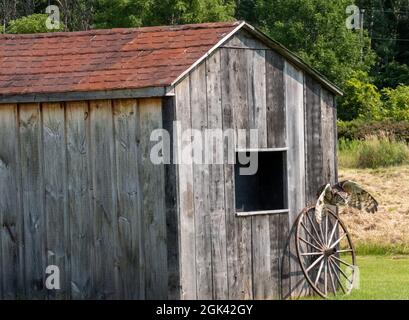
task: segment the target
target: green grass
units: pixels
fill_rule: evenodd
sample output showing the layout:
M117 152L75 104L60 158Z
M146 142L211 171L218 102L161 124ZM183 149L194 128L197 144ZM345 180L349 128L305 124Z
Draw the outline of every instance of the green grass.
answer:
M346 168L374 168L395 166L409 163L409 146L403 142L396 141L392 138L386 137L381 137L371 136L362 141L354 140L351 141L343 139L339 139L339 166Z
M390 244L368 243L356 243L355 246L356 253L361 256L365 256L374 255L380 256L385 255L385 256L400 255L409 255L409 244Z
M409 300L409 256L358 256L357 261L359 272L360 285L359 289L354 289L350 295L339 296L332 299L339 300ZM310 297L305 300L321 300L321 298L317 297L312 298Z
M360 272L360 288L355 290L348 296L344 296L342 300L388 300L392 299L401 300L409 300L409 256L358 256L357 260Z

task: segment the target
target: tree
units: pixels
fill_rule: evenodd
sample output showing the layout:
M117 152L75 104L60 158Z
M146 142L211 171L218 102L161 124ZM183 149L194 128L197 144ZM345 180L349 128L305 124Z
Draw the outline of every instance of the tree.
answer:
M96 0L94 19L96 28L133 27L159 25L169 25L191 23L222 21L233 20L235 6L233 0L153 0L149 1L143 0L119 0L115 1L107 0Z
M48 29L46 25L46 20L50 17L46 14L34 14L29 16L10 21L6 29L7 33L16 34L39 33L43 33L60 31L64 31L64 25L60 24L60 29Z
M307 62L316 68L339 86L343 87L348 79L358 70L368 72L375 62L375 55L370 46L370 39L365 31L362 42L358 32L346 28L345 22L347 17L346 10L347 6L351 4L351 0L330 1L326 0L255 0L252 7L248 1L237 1L238 12L243 12L242 7L245 3L249 9L253 7L254 12L248 12L243 17L259 27L273 38L280 42L303 58ZM361 47L364 54L361 58Z

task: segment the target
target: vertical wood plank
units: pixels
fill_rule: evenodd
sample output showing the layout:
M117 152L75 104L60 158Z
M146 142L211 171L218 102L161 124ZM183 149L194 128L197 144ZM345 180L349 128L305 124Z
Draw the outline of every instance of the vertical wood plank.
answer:
M213 156L213 161L210 167L210 175L209 179L210 191L209 199L210 203L210 212L211 234L212 266L213 299L222 300L228 299L227 259L226 226L224 183L224 165L218 161L224 161L223 156L223 140L216 139L212 152ZM218 51L206 61L206 81L207 83L208 129L221 129L223 126L221 86L221 76L220 63L221 53Z
M284 58L273 51L269 50L266 53L266 77L267 109L267 131L268 137L267 146L270 148L275 148L288 147L287 142L287 135L286 131L292 129L286 126L286 115L289 111L286 107L286 93L284 79ZM287 93L292 96L293 93L291 91Z
M197 298L201 300L206 299L212 299L213 288L212 285L211 230L209 194L210 190L209 179L209 165L205 163L205 152L203 151L204 141L204 132L208 125L207 112L207 97L206 74L206 65L205 63L198 66L190 75L190 93L191 101L192 125L192 129L201 133L202 135L193 139L201 139L200 143L201 149L194 147L194 159L202 159L201 164L193 163L193 181L195 228L196 238L196 264ZM195 145L198 142L194 141ZM200 153L199 156L196 152Z
M119 250L118 254L120 294L121 299L144 299L144 276L142 232L141 221L142 221L141 210L141 188L139 184L138 159L139 158L137 145L138 133L138 116L139 112L136 100L118 100L114 101L114 116L116 159L116 168L117 184L116 188L118 203L118 211L117 215L119 232Z
M290 228L288 214L280 214L279 221L279 226L277 229L277 236L279 240L279 246L280 268L280 299L286 299L291 297L291 269L290 267L291 257L289 249L290 249L290 242L292 239L290 236Z
M25 278L26 298L31 299L44 299L47 295L45 288L45 280L46 258L45 245L46 233L44 211L44 191L42 143L41 117L40 104L26 104L20 106L20 135L22 186L22 198L24 218L24 243L25 271Z
M93 247L94 257L92 269L93 277L93 281L92 286L95 291L94 297L98 299L114 299L118 297L117 284L116 278L118 273L117 258L117 242L118 236L117 232L118 228L117 222L116 201L113 188L114 184L114 167L113 118L111 101L108 100L90 101L91 119L91 147L92 167L93 189L93 217L94 231Z
M179 173L179 181L178 185L180 201L179 203L180 217L180 262L181 268L180 272L181 276L181 299L196 299L196 259L191 258L196 256L195 237L195 231L193 189L193 166L187 163L183 163L181 156L183 150L190 141L183 141L182 136L183 131L191 128L190 90L190 79L188 77L175 88L176 96L176 117L181 125L176 134L177 139L176 158L179 163L178 167Z
M294 224L297 217L305 206L305 163L304 140L304 81L303 73L290 64L286 62L284 71L285 77L285 84L287 136L289 150L287 154L288 198L290 229ZM304 294L304 279L296 258L295 241L290 241L291 268L292 280L291 278L292 292L293 296L299 296Z
M336 111L334 107L334 102L333 97L331 93L324 89L321 92L321 105L322 115L321 119L322 123L322 135L326 137L322 142L323 160L323 174L325 181L324 183L329 183L334 184L336 179L336 152L334 153L336 146L335 133L334 128L334 124L336 127Z
M140 182L142 189L142 207L143 217L142 228L145 232L143 237L145 257L145 269L146 299L166 299L168 294L167 289L168 287L166 233L166 219L164 190L165 186L164 175L164 165L153 164L150 158L151 149L155 142L150 142L150 137L153 130L162 128L161 99L145 99L139 101L139 146L140 154L138 164L139 164Z
M163 128L170 134L170 163L165 163L165 200L166 214L167 236L167 248L168 256L167 260L168 266L168 300L179 300L181 296L180 287L180 256L179 247L180 243L179 226L180 224L178 206L178 174L177 166L174 162L175 156L173 148L174 142L174 130L173 125L176 120L175 116L175 98L165 98L162 100Z
M243 218L236 217L235 210L234 181L234 165L228 164L225 158L225 178L226 216L227 249L229 292L229 299L249 299L253 298L252 277L251 226L251 217ZM234 129L244 129L248 128L248 122L247 81L241 81L247 78L246 52L239 49L221 49L222 87L223 123L223 130ZM247 148L247 136L237 138L237 148ZM226 155L233 150L227 149L232 146L225 145Z
M20 171L18 149L19 144L18 137L18 124L17 120L18 114L17 105L2 105L0 108L0 210L0 225L1 229L0 238L1 280L0 293L0 297L5 300L20 298L24 298L23 275L23 222L20 205L20 188L19 183Z
M322 145L324 138L322 134L321 103L321 88L319 84L309 76L306 76L306 97L305 120L305 142L306 164L306 201L309 203L313 203L316 198L316 194L319 188L326 183L322 174L323 170L323 154Z
M66 134L67 156L67 170L68 208L68 212L70 227L70 244L71 250L70 257L71 279L71 299L92 299L91 267L93 232L91 209L92 197L92 171L90 165L91 161L90 154L90 143L89 110L87 102L66 102Z
M70 244L68 239L69 229L69 224L66 207L67 203L66 190L66 156L64 108L64 104L56 103L46 103L42 105L43 127L43 145L44 155L43 160L44 176L45 198L45 206L44 211L46 222L46 235L47 265L53 265L58 267L60 271L60 290L48 290L49 299L68 299L70 296L70 273L69 260Z
M275 216L266 216L255 216L251 218L252 222L252 266L253 288L254 299L262 300L267 299L275 299L278 295L278 253L276 249L277 243L275 225ZM247 50L248 80L249 128L258 129L258 141L250 142L250 148L267 148L267 142L268 138L267 129L267 107L266 84L266 71L265 50Z

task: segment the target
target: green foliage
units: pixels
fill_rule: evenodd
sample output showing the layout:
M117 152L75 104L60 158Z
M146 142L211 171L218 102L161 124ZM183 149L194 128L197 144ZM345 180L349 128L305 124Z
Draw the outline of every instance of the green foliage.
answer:
M144 15L150 2L148 2L137 0L119 0L115 1L109 0L97 0L94 15L94 25L96 28L131 27L137 27L141 26Z
M345 93L345 97L340 100L338 112L339 118L343 120L348 121L355 119L378 120L382 118L383 114L381 96L376 86L370 83L366 73L360 72L353 77L346 81L344 88Z
M372 136L368 136L364 141L354 140L351 141L343 139L339 139L339 163L341 167L352 168L373 168L395 166L409 163L409 147L406 143L394 140L393 138Z
M384 88L388 87L395 88L400 85L409 85L409 66L405 64L401 64L395 61L393 61L382 68L376 78L375 82L379 88Z
M396 89L386 88L381 91L383 95L385 100L385 107L386 117L393 120L398 121L405 121L403 120L409 121L409 86L400 85Z
M7 33L16 34L42 33L61 31L63 31L64 27L62 23L60 23L60 29L51 29L51 30L46 27L46 21L49 15L45 14L34 14L29 16L10 21L7 27Z
M370 41L366 32L362 44L358 32L346 29L345 23L347 16L345 12L346 7L351 4L351 0L340 0L336 1L320 0L257 0L252 10L245 15L242 6L246 5L250 8L248 1L239 2L238 10L243 14L245 18L257 25L274 39L282 43L301 57L337 84L342 87L354 72L358 70L368 72L375 62L375 55L370 46ZM362 46L364 50L363 61L361 61L361 50Z
M226 21L234 19L235 5L234 0L153 0L149 1L141 0L119 0L115 1L107 0L97 0L94 18L96 28L127 27L134 27L154 25L166 25L207 22Z
M393 121L389 120L377 121L368 121L357 119L352 121L338 121L338 135L340 139L351 140L364 140L366 136L373 135L380 137L385 135L393 136L399 141L406 141L409 145L409 121Z

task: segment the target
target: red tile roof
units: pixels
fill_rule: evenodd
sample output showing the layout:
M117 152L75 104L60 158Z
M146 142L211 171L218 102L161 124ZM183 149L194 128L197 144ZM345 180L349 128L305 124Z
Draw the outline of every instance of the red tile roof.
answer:
M80 32L22 35L0 35L0 96L46 93L78 92L144 88L169 85L220 41L224 37L238 26L239 22L211 23L206 24L128 29L96 30Z

